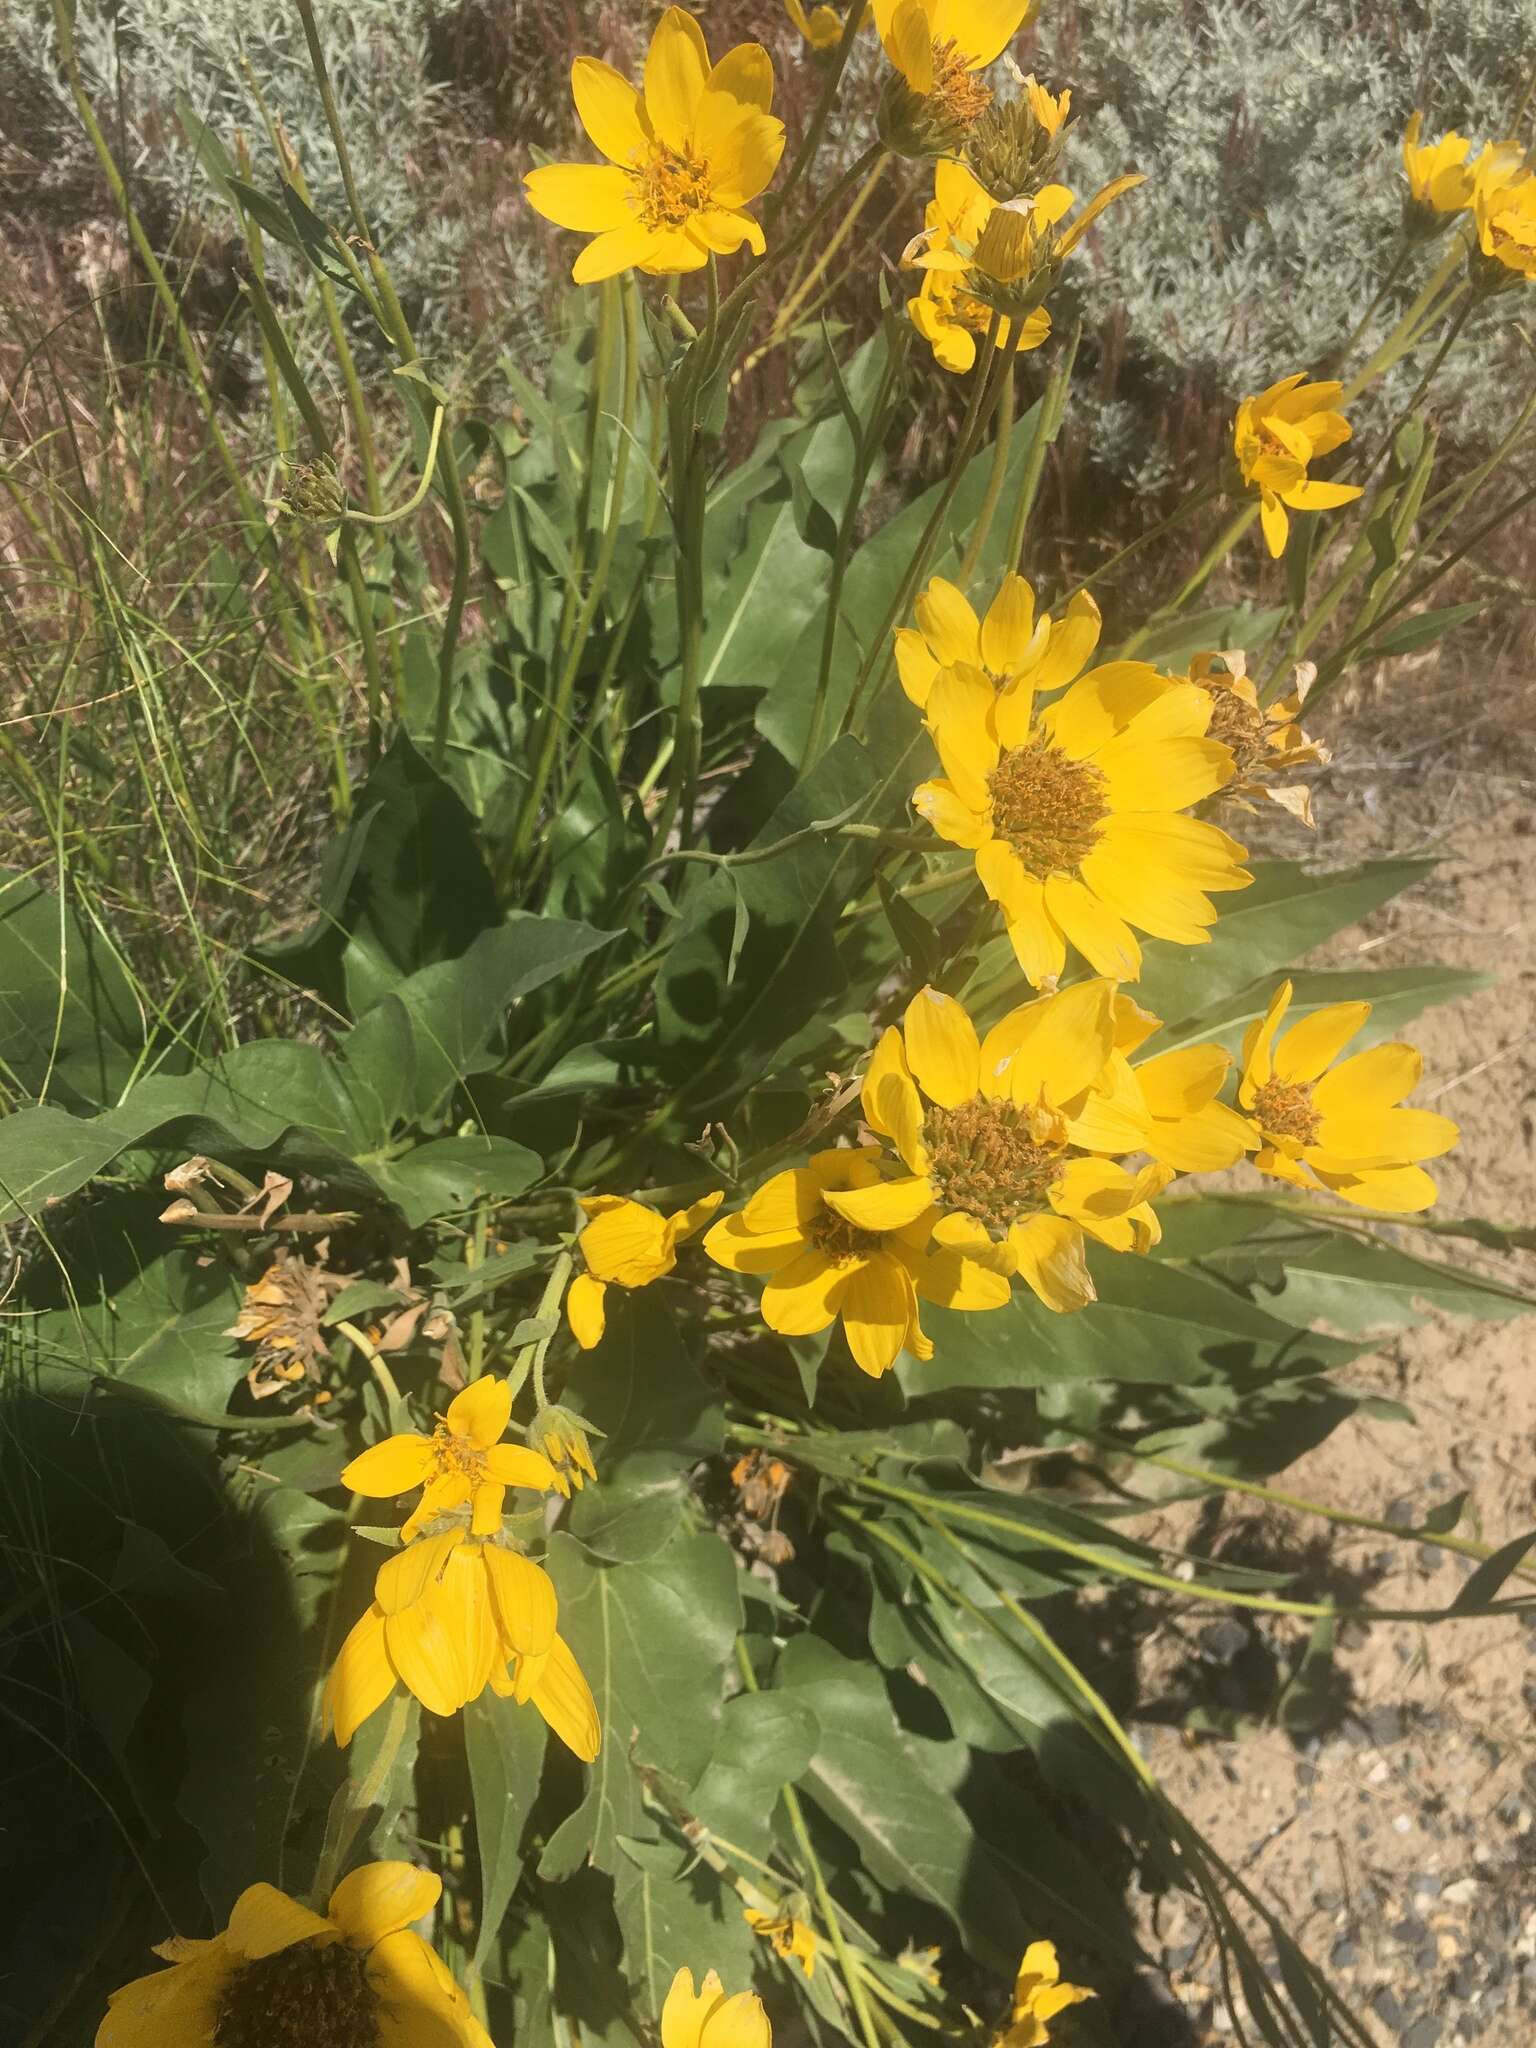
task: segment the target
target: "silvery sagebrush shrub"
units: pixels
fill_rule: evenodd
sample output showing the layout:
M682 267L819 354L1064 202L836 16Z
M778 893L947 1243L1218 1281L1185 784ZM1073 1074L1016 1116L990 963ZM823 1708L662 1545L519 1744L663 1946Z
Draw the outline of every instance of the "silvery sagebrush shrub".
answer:
M1396 244L1402 193L1399 142L1412 111L1423 107L1429 134L1450 128L1478 138L1505 135L1529 82L1536 41L1536 0L1417 0L1189 0L1081 0L1041 10L1033 61L1044 82L1073 88L1072 173L1088 189L1131 164L1148 174L1136 201L1134 233L1099 236L1088 316L1123 301L1130 353L1153 390L1102 398L1080 389L1094 456L1126 480L1146 489L1165 481L1178 446L1147 439L1148 410L1209 389L1219 401L1265 386L1275 362L1317 363L1340 344L1374 294ZM1445 371L1439 402L1458 439L1478 448L1499 438L1526 387L1519 341L1507 334L1498 346L1459 351ZM1418 370L1410 362L1385 379L1357 413L1357 426L1391 417L1410 395ZM1390 303L1378 315L1374 332L1385 333L1395 316Z

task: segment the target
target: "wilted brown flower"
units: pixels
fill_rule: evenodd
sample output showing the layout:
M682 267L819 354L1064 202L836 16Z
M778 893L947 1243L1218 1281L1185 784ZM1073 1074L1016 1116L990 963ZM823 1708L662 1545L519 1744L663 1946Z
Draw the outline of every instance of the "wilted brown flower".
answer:
M224 1333L256 1345L256 1357L246 1381L254 1398L264 1399L286 1387L318 1375L320 1363L330 1356L322 1328L324 1315L344 1280L279 1248L265 1272L246 1288L238 1320Z

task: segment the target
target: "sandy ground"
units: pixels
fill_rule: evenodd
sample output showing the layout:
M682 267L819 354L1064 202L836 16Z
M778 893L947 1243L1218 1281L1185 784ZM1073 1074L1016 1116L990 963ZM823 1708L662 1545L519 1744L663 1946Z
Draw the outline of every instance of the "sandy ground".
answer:
M1532 2048L1536 2022L1536 1615L1438 1625L1347 1625L1340 1634L1338 1707L1322 1735L1298 1741L1271 1724L1239 1740L1192 1739L1177 1712L1144 1720L1137 1733L1169 1794L1288 1922L1383 2043L1412 2048ZM1467 736L1464 709L1443 708L1439 740L1423 744L1436 722L1413 720L1414 743L1333 740L1340 756L1319 784L1317 857L1328 866L1386 854L1440 853L1443 862L1429 882L1332 944L1310 964L1339 966L1362 954L1381 967L1433 960L1496 972L1498 988L1429 1013L1411 1033L1427 1062L1420 1100L1459 1120L1464 1144L1438 1168L1445 1210L1529 1225L1536 1214L1536 762L1516 719L1504 733ZM1464 1488L1470 1496L1460 1531L1495 1545L1536 1527L1536 1321L1470 1321L1432 1315L1361 1362L1351 1379L1411 1406L1417 1427L1356 1417L1274 1482L1286 1491L1397 1522L1411 1522ZM1200 1524L1201 1548L1301 1566L1306 1593L1396 1607L1443 1606L1473 1569L1469 1560L1232 1497ZM1242 1709L1273 1695L1274 1665L1291 1666L1304 1643L1305 1623L1212 1621L1207 1610L1172 1629L1164 1622L1139 1645L1143 1700L1170 1686L1177 1708ZM1167 2038L1193 2044L1234 2037L1218 1996L1218 1959L1195 1914L1175 1902L1147 1921L1185 2020ZM1489 1268L1536 1294L1536 1254L1521 1254Z

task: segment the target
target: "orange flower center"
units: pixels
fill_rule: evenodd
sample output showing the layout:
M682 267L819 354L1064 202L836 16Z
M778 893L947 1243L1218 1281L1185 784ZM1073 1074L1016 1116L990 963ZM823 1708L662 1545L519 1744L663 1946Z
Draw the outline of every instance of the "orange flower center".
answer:
M683 228L690 217L712 205L709 166L700 158L676 152L658 142L648 160L637 168L638 191L634 202L643 226L650 230Z
M1046 1112L1032 1112L1020 1106L975 1098L952 1109L929 1107L922 1126L933 1180L943 1205L970 1214L999 1236L1022 1215L1038 1213L1049 1206L1050 1191L1060 1179L1066 1156L1065 1135L1059 1119Z
M962 129L970 129L992 103L993 94L969 67L967 56L952 38L932 43L933 83L927 98L936 104L946 118Z
M219 2001L211 2037L216 2048L379 2048L378 2000L366 1977L364 1956L341 1940L324 1944L304 1941L243 1964L231 1976Z
M473 1486L483 1483L485 1475L485 1452L471 1438L454 1433L440 1418L433 1433L435 1476L440 1478L459 1474Z
M1303 1084L1286 1082L1274 1077L1258 1091L1254 1106L1254 1115L1266 1135L1302 1146L1314 1143L1322 1124L1321 1114L1313 1107L1311 1089Z
M1028 873L1041 881L1053 875L1074 875L1099 841L1101 824L1109 812L1106 776L1091 764L1076 760L1041 736L1022 747L1006 750L989 778L994 833L1011 845Z
M824 1207L807 1223L806 1232L814 1246L837 1264L843 1264L864 1257L881 1248L883 1234L862 1229Z

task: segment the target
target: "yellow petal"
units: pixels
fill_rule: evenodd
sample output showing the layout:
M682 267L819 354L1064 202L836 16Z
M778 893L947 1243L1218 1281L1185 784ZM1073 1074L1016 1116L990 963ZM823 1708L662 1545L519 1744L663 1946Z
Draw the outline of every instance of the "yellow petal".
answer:
M787 1263L805 1248L806 1240L802 1230L795 1226L787 1230L756 1231L748 1224L743 1213L738 1212L721 1219L705 1235L703 1247L708 1257L729 1270L745 1273L768 1273Z
M572 65L572 91L578 115L589 137L613 164L632 168L650 155L650 143L642 125L639 95L633 85L607 63L582 55Z
M1058 1110L1073 1101L1101 1077L1113 1051L1114 985L1094 978L1011 1011L989 1034L982 1050L983 1067L992 1072L1007 1058L1006 1080L1012 1101L1031 1108L1043 1102Z
M974 609L959 588L943 577L934 577L917 600L914 609L917 626L939 663L946 666L956 663L977 664L980 659L980 626Z
M865 1074L860 1094L864 1118L870 1129L893 1140L905 1161L916 1172L926 1171L927 1161L921 1138L922 1105L907 1062L901 1030L891 1025L883 1032Z
M708 88L711 92L729 95L767 114L771 110L774 87L773 65L768 52L761 44L753 42L737 45L715 64L708 78Z
M1278 985L1262 1018L1256 1019L1246 1030L1241 1049L1242 1076L1239 1098L1244 1107L1251 1108L1258 1090L1274 1076L1273 1051L1275 1036L1287 1012L1293 993L1293 984L1288 978Z
M876 1378L891 1368L905 1343L917 1314L913 1282L905 1267L893 1257L878 1254L853 1273L841 1295L840 1311L850 1351L855 1361L865 1373Z
M899 0L888 30L882 34L886 52L895 68L901 73L914 93L927 94L932 90L934 81L933 58L933 38L927 13L919 0Z
M806 1168L794 1168L774 1175L752 1194L741 1214L746 1225L754 1231L775 1232L802 1228L819 1214L821 1202L821 1181Z
M898 673L903 690L910 700L921 708L925 706L930 688L940 666L920 632L904 626L895 633L895 651Z
M333 1731L339 1747L346 1748L356 1730L393 1692L397 1677L385 1651L383 1613L375 1604L364 1613L345 1639L325 1683L322 1699L322 1724L325 1731Z
M450 1632L435 1601L421 1601L384 1620L385 1647L401 1681L428 1710L445 1717L459 1710L468 1699L467 1646Z
M873 1232L894 1231L912 1223L931 1206L934 1198L932 1188L926 1176L879 1182L867 1188L842 1191L828 1190L824 1197L827 1207L861 1229Z
M591 1691L567 1643L557 1634L547 1655L540 1661L538 1674L528 1697L556 1735L581 1761L592 1762L600 1750L602 1735L600 1719Z
M712 1972L705 1978L702 1990L696 1991L692 1971L685 1966L677 1971L669 1990L661 2013L660 2028L663 2048L698 2048L704 2019L711 2006L717 2003L723 1991L719 1978Z
M1043 884L1046 910L1069 942L1081 953L1097 974L1130 981L1139 978L1142 961L1141 949L1128 925L1081 881L1069 876L1051 875Z
M378 2048L494 2048L489 2036L474 2016L468 2000L434 1950L414 1932L402 1929L388 1935L369 1953L366 1977L377 2001Z
M1278 559L1284 554L1289 532L1289 520L1279 498L1266 490L1261 497L1261 526L1268 551L1272 558Z
M328 1914L354 1947L369 1948L389 1935L410 1926L433 1909L442 1893L441 1879L434 1874L404 1860L385 1860L364 1865L345 1876L330 1895Z
M395 1613L419 1600L433 1583L441 1579L453 1550L465 1540L462 1528L454 1528L437 1535L408 1543L380 1566L375 1578L375 1602L386 1615Z
M1315 1106L1324 1113L1352 1108L1389 1108L1401 1102L1419 1083L1422 1076L1422 1057L1415 1048L1401 1042L1375 1046L1351 1056L1317 1080L1313 1095Z
M785 137L784 125L774 117L741 107L740 102L706 91L699 104L696 115L694 147L707 161L711 197L722 208L739 208L756 199L771 182L783 152ZM760 248L762 241L754 222L749 224Z
M1362 1107L1324 1114L1316 1142L1319 1150L1330 1155L1343 1154L1352 1165L1394 1166L1441 1156L1458 1144L1461 1132L1453 1120L1425 1109ZM1311 1147L1306 1155L1313 1160Z
M1032 0L942 0L941 6L935 9L933 33L936 42L953 37L965 54L970 69L980 69L997 60L1031 12Z
M555 1470L550 1460L542 1453L524 1445L510 1444L496 1444L486 1451L483 1468L487 1478L497 1484L544 1492L555 1490L557 1486Z
M558 1604L554 1586L547 1573L528 1558L493 1542L482 1547L482 1559L488 1582L495 1617L508 1655L542 1656L551 1648L557 1626Z
M980 653L983 664L995 677L1009 674L1021 668L1034 651L1035 623L1035 602L1032 587L1022 576L1010 571L1005 576L985 615L980 634Z
M489 1480L475 1485L472 1491L472 1514L470 1534L478 1539L488 1537L500 1531L502 1524L504 1499L506 1488L503 1483Z
M1415 1213L1433 1206L1439 1192L1432 1177L1416 1164L1399 1167L1364 1170L1352 1177L1336 1177L1320 1172L1317 1177L1333 1192L1343 1199L1364 1207L1381 1209L1395 1213Z
M1203 1109L1217 1095L1231 1067L1231 1057L1220 1045L1204 1044L1156 1055L1135 1068L1135 1078L1152 1116L1177 1119Z
M95 2048L200 2048L213 2041L223 1995L240 1960L221 1942L208 1944L210 1952L194 1962L152 1972L123 1986L110 1995L110 2008L95 2034Z
M1078 678L1063 696L1043 713L1041 723L1055 743L1075 759L1088 759L1168 689L1168 679L1152 664L1133 661L1106 662Z
M1094 765L1109 779L1108 799L1116 810L1136 812L1184 810L1232 782L1236 767L1230 749L1221 743L1197 737L1145 741L1138 738L1135 721L1126 733L1104 746L1094 757Z
M1036 1215L1012 1226L1008 1237L1017 1258L1017 1272L1046 1307L1060 1313L1077 1311L1097 1297L1087 1268L1082 1230L1069 1219L1053 1215Z
M1358 1001L1327 1006L1297 1020L1274 1047L1273 1061L1274 1073L1280 1080L1291 1083L1309 1083L1317 1080L1368 1020L1371 1004Z
M767 1326L784 1335L811 1335L827 1327L836 1317L838 1294L850 1269L838 1266L821 1251L811 1247L777 1270L764 1289L760 1309Z
M523 175L527 200L537 213L564 228L591 233L634 226L638 186L630 173L615 166L552 164L536 168Z
M258 1960L317 1937L334 1938L336 1930L323 1918L269 1883L259 1882L242 1891L230 1915L226 1937L229 1946L247 1960Z
M621 1204L594 1217L577 1238L588 1269L598 1279L631 1287L644 1286L671 1271L675 1263L674 1251L668 1240L665 1220L655 1209L626 1198Z
M1363 487L1319 480L1306 479L1292 487L1284 493L1284 502L1294 509L1314 512L1338 508L1359 498L1363 493Z
M512 1396L509 1382L500 1375L487 1373L469 1384L449 1405L445 1418L447 1426L453 1434L467 1438L481 1449L494 1445L505 1432L511 1413Z
M668 1220L674 1243L685 1241L693 1236L709 1222L724 1200L724 1191L718 1190L709 1193L684 1209L673 1213Z
M942 668L935 678L927 702L926 717L948 779L967 806L980 812L990 803L988 779L998 764L999 747L991 716L996 692L977 668L968 666Z
M989 801L984 809L973 809L949 780L935 779L919 785L912 797L913 808L940 836L952 844L967 848L979 848L989 840L991 832Z
M952 1109L971 1099L978 1093L980 1045L976 1028L961 1002L927 985L908 1003L903 1022L907 1061L920 1087L935 1104Z
M1096 648L1102 627L1101 612L1090 593L1081 590L1072 598L1062 619L1052 622L1048 647L1033 678L1035 688L1043 693L1058 689L1075 678Z
M654 32L644 67L645 113L660 139L674 151L686 155L699 103L705 91L710 68L703 33L691 16L676 6L667 8Z
M573 1335L581 1349L592 1350L601 1341L606 1327L605 1283L583 1272L572 1280L566 1299L566 1314Z
M373 1498L387 1498L409 1491L423 1482L436 1461L431 1439L416 1433L402 1433L385 1439L365 1450L343 1468L340 1481L352 1491Z

